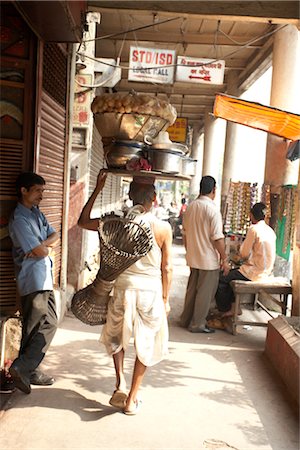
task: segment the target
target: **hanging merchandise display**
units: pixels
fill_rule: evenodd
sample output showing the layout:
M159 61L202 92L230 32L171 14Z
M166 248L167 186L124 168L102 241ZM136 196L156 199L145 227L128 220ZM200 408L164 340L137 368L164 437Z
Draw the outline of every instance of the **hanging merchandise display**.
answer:
M268 220L271 216L271 189L270 185L266 184L263 184L262 187L261 197L261 201L266 205L266 217Z
M250 209L256 202L261 201L266 204L266 210L265 219L268 224L271 214L271 185L263 184L259 193L258 183L230 182L230 185L223 216L224 226L224 231L227 235L245 236L250 225ZM276 243L276 254L288 261L292 248L296 214L297 192L297 187L292 185L281 186L281 191L278 195L279 199L276 206L272 205L272 216L277 217L275 228L277 238Z
M293 244L293 238L295 223L296 212L297 192L297 186L290 185L286 185L281 188L280 200L278 206L276 229L276 234L277 238L276 243L276 254L289 261L290 254Z
M232 182L231 180L224 210L223 218L225 238L226 253L234 267L239 267L241 262L240 258L239 249L251 224L250 215L250 210L255 203L262 201L266 204L266 220L268 223L271 209L270 206L270 186L263 186L261 192L259 192L258 183L242 182Z
M250 225L250 208L257 202L259 197L258 192L258 183L240 182L230 182L229 191L227 196L223 219L224 219L224 229L225 233L245 235Z

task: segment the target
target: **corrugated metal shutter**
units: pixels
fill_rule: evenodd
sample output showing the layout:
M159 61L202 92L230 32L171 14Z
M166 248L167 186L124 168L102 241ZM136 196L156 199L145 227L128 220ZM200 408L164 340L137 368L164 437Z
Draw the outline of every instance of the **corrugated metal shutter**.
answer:
M40 147L39 160L39 174L45 178L46 182L46 192L43 201L41 205L41 209L46 216L48 221L61 236L62 225L63 203L64 164L65 144L65 109L59 105L49 96L44 91L42 95ZM55 250L53 274L55 286L58 286L61 264L61 241L56 245Z
M114 210L119 202L120 198L120 177L114 175L108 174L104 189L103 190L98 197L94 205L93 212L94 216L99 215L99 216L106 212ZM90 196L96 184L96 179L100 169L104 167L104 155L102 142L101 137L97 129L94 124L93 131L93 136L91 158L90 169L90 173L89 194Z
M15 180L23 168L22 159L22 151L23 147L22 143L17 143L1 142L0 172L1 214L1 240L0 263L1 282L0 289L0 307L3 314L13 313L17 308L16 300L17 294L17 289L15 279L14 267L11 248L10 238L8 237L7 220L17 201L13 194L15 191Z
M46 181L46 194L40 208L46 216L49 222L61 236L63 216L64 174L66 135L66 104L67 57L58 44L46 44L44 48L43 75L43 88L41 98L40 123L40 148L37 161L38 173L44 177ZM62 246L61 239L54 249L55 251L53 273L54 283L55 287L59 286L61 265Z
M0 290L0 309L1 315L9 315L15 313L19 308L19 304L11 249L12 245L8 233L8 220L17 202L15 187L15 181L20 172L32 170L33 136L34 100L33 102L35 84L34 75L36 68L35 53L34 53L36 38L22 19L12 4L5 2L1 7L1 23L3 30L1 37L1 74L0 87L1 93L0 160L0 273L1 277Z

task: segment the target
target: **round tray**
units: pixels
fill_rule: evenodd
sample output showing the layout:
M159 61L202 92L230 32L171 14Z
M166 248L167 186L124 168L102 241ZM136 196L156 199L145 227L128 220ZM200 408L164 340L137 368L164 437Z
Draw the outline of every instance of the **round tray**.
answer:
M188 152L188 148L187 145L179 143L175 143L171 142L173 143L162 143L152 144L151 147L152 148L156 150L169 151L185 154Z

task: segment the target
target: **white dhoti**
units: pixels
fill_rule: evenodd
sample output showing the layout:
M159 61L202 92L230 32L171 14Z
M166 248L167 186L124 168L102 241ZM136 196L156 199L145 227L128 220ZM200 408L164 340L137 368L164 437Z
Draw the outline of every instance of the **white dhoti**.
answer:
M107 321L103 328L100 340L106 347L107 352L111 355L127 349L131 336L133 335L136 352L138 359L146 366L151 366L161 361L168 353L168 326L163 299L162 300L161 280L151 279L136 277L128 285L128 278L126 284L127 288L123 290L121 280L117 280L113 295L109 301L108 308Z

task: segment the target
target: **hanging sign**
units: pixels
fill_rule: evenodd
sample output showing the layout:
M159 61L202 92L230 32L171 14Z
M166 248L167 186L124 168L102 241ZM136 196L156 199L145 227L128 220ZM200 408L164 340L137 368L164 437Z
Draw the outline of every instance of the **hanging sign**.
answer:
M174 79L175 58L176 54L174 50L148 48L132 46L130 48L128 81L153 82L163 84L172 84Z
M168 134L169 132L169 138L174 142L186 143L187 131L187 127L188 123L187 118L183 118L181 117L176 119L175 123L167 129Z
M86 84L89 85L92 83L92 75L88 74L79 74L74 77L81 84L75 83L74 95L73 112L73 126L88 126L92 112L91 114L91 89L87 87L82 86Z
M182 56L178 56L177 58L176 81L180 81L196 83L213 84L223 84L224 76L225 64L225 60L220 60L212 62L211 63L212 59L198 58L194 58Z

